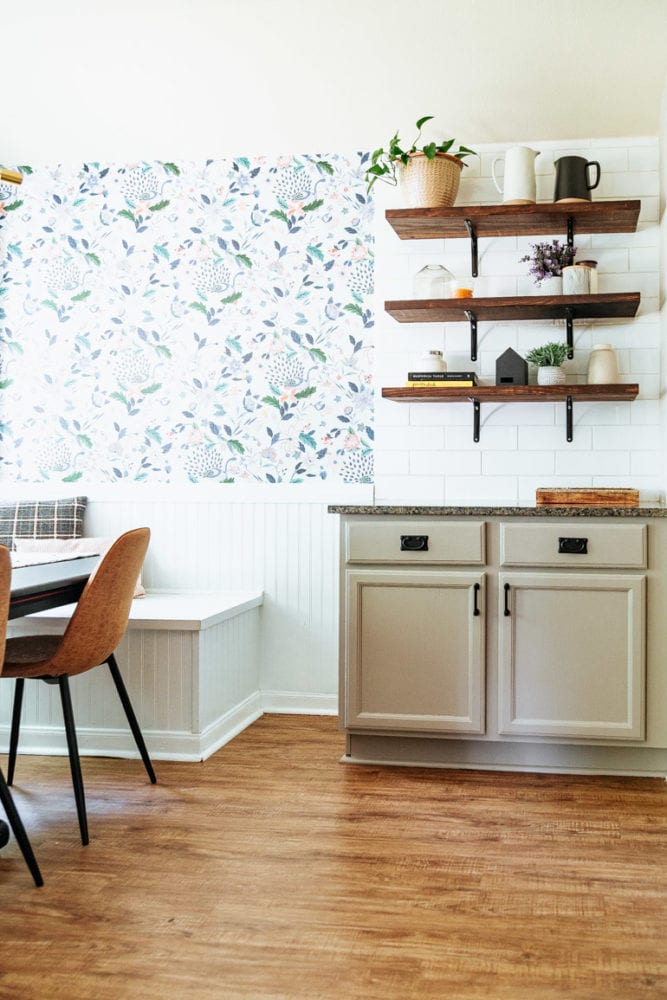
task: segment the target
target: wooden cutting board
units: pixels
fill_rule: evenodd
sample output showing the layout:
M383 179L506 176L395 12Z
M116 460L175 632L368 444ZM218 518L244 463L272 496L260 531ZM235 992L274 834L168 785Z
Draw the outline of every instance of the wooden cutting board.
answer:
M639 503L639 491L634 489L612 488L537 488L536 493L536 506L580 506L603 507L637 507Z

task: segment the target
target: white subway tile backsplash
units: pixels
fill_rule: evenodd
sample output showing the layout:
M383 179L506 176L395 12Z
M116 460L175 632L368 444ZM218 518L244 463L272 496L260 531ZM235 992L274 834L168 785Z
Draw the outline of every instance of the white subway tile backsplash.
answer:
M459 450L470 449L474 451L501 450L511 450L517 448L517 427L493 427L485 426L482 440L476 444L472 439L471 429L463 426L446 427L445 434L445 448L453 450Z
M479 476L446 478L445 503L455 505L509 505L516 504L518 497L516 476L493 476L481 475Z
M481 461L480 454L471 450L459 451L452 451L448 450L437 452L413 452L410 461L410 472L419 475L438 474L450 476L473 475L479 474L481 470Z
M523 141L541 152L536 161L538 199L549 203L553 197L554 160L562 155L578 155L601 162L602 181L592 198L640 198L642 203L637 233L575 234L578 259L597 259L600 292L640 291L641 303L636 317L624 319L578 320L574 324L575 357L565 363L568 381L585 384L589 352L595 343L610 343L616 351L621 381L639 383L641 398L634 402L574 403L574 442L565 441L565 403L482 403L480 442L472 441L473 407L468 401L454 404L399 404L376 398L379 498L414 502L481 503L533 503L536 485L638 484L643 496L659 490L664 470L650 467L662 449L660 390L661 338L659 255L661 228L657 139L576 140L555 142ZM566 339L563 321L479 322L477 362L471 362L469 323L400 324L382 315L384 299L412 298L412 277L425 262L442 262L461 280L471 281L475 298L534 293L533 281L520 259L533 243L565 238L565 234L479 238L479 278L471 280L469 240L399 240L384 220L384 207L378 214L376 254L378 319L376 385L399 385L425 349L443 349L450 370L476 370L483 384L494 384L496 358L509 346L524 356L534 346ZM464 172L457 204L500 204L501 198L490 177L493 158L504 155L510 144L485 145L473 168ZM394 191L385 207L399 207ZM530 365L529 382L534 385L537 370Z
M436 476L420 476L411 474L404 476L376 476L375 491L375 502L379 504L445 504L444 478Z
M555 472L559 475L627 475L630 471L630 456L628 452L620 450L612 451L569 451L555 452Z
M637 426L632 424L622 427L596 427L593 431L593 449L598 450L617 450L622 449L630 452L655 450L661 447L662 441L662 433L660 427Z
M551 427L520 427L518 435L518 446L521 451L526 452L553 451L563 448L565 439L564 429L561 425ZM581 427L576 420L577 414L575 409L575 415L573 441L566 446L574 450L590 450L592 446L592 430L588 427Z
M554 472L554 452L546 451L519 451L487 452L482 455L482 471L484 475L492 476L511 475L516 476L541 473L551 476Z
M644 451L636 451L631 454L631 460L630 471L632 475L645 476L653 476L657 477L662 475L665 460L663 451L655 450L653 451L648 450Z

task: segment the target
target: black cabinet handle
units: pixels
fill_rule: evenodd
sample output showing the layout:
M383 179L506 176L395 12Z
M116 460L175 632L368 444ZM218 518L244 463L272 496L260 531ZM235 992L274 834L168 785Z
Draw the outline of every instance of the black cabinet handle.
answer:
M400 535L400 551L428 551L428 535Z
M480 590L480 584L475 582L474 587L474 605L473 616L479 616L480 612L478 604L478 598Z
M509 601L509 597L510 585L507 583L505 583L504 588L504 616L510 616Z
M587 548L588 538L584 537L559 537L558 554L587 554Z

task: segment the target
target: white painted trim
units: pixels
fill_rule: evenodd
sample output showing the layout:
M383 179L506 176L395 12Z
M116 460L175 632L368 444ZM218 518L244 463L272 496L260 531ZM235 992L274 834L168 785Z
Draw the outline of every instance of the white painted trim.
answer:
M195 762L204 761L266 713L316 715L337 715L337 697L333 695L317 695L304 693L264 692L257 691L233 708L200 734L177 732L142 730L151 759ZM107 757L130 759L140 759L129 730L77 728L80 756ZM43 727L21 726L19 755L66 756L67 752L64 729L60 727ZM9 726L0 726L0 743L7 745L9 738Z
M153 760L201 761L206 759L263 715L260 692L256 692L222 716L212 725L200 734L195 733L142 730L149 753ZM130 729L94 729L77 726L77 734L80 756L111 757L133 759L140 759ZM36 755L63 756L67 755L64 727L36 727L23 725L21 729L19 755ZM9 738L9 726L1 726L0 739L3 745L7 745Z
M263 712L268 713L287 714L322 715L338 715L338 698L336 694L322 694L298 692L270 691L262 691L261 695Z

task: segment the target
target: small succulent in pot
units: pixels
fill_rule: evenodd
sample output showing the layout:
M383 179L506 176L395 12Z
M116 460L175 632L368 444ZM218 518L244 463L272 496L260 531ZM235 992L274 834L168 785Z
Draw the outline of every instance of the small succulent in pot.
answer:
M528 352L526 356L527 361L539 367L558 367L562 365L567 355L568 349L567 344L554 342L537 347Z
M534 278L536 284L541 282L551 277L562 277L563 268L572 264L576 253L576 248L559 242L557 239L551 242L531 244L531 252L520 258L520 263L529 262L529 272Z
M563 343L549 343L533 349L526 356L526 360L537 366L537 384L544 386L563 385L566 381L566 373L562 365L568 353L568 346Z

